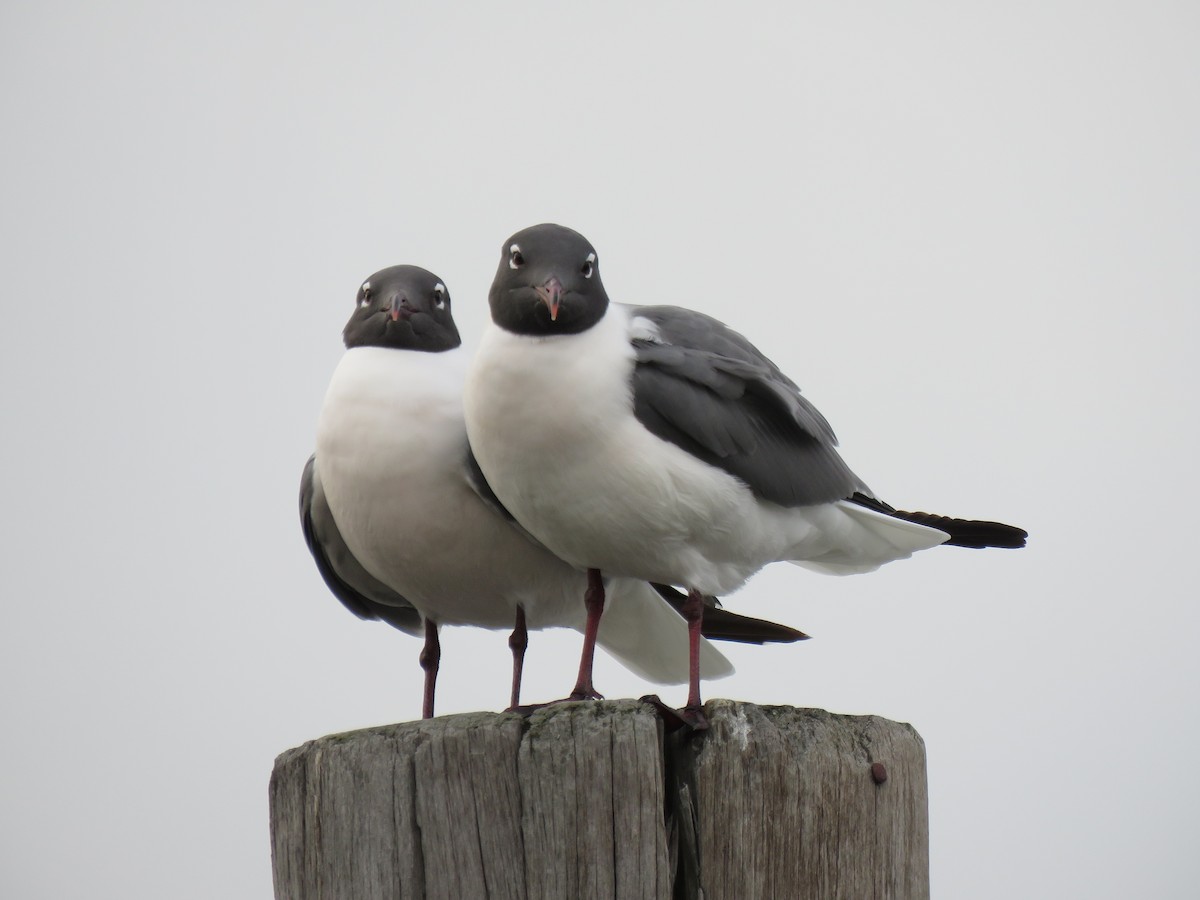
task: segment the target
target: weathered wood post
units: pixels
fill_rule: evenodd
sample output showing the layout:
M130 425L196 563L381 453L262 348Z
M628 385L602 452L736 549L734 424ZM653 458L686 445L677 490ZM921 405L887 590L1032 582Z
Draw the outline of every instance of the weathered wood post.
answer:
M840 716L821 711L714 700L705 706L712 728L700 735L668 734L653 706L630 700L555 705L526 718L515 714L467 714L329 736L284 753L277 759L269 788L276 900L527 898L657 898L661 900L815 900L928 897L927 790L923 741L911 726L875 717Z

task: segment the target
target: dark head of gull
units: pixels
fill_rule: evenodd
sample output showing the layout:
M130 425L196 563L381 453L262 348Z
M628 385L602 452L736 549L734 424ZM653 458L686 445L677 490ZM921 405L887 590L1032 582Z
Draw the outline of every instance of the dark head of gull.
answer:
M343 331L344 344L348 349L358 347L378 347L429 352L441 352L461 346L461 340L451 312L451 298L444 284L437 275L417 266L399 265L380 270L363 282L356 296L355 309Z
M603 318L609 302L600 277L597 254L589 241L577 232L556 224L541 224L521 230L504 242L498 268L488 296L492 317L496 324L513 333L542 336L582 333Z

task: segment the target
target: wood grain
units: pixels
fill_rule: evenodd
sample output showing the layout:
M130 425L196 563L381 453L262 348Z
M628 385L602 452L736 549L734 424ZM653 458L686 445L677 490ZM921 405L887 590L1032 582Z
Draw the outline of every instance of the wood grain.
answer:
M705 706L713 727L701 736L667 735L653 707L629 700L555 705L530 716L477 713L376 728L318 739L279 756L270 784L272 848L276 897L285 900L461 898L612 898L780 900L784 898L927 898L928 850L924 746L912 727L882 719L717 700Z
M679 767L690 775L698 815L698 855L704 900L760 898L819 898L823 900L874 898L924 898L929 895L927 789L924 745L913 727L872 716L838 716L819 710L771 707L717 700L707 706L712 727L703 741L687 743L679 752L685 756ZM872 776L872 763L883 764L888 778L879 785Z

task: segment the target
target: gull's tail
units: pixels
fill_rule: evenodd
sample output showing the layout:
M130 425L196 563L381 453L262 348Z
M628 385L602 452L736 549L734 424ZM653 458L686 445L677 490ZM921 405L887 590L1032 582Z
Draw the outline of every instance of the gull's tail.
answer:
M849 500L859 505L898 519L940 530L950 536L945 543L949 545L973 548L1007 548L1012 549L1024 547L1028 536L1025 530L998 522L955 518L922 512L910 512L896 509L885 503L856 492Z

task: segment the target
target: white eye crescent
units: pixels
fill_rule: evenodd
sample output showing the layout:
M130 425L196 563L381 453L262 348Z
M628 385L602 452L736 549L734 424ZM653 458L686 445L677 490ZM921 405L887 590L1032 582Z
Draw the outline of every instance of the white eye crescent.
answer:
M509 267L512 269L517 269L524 265L525 262L518 244L514 243L509 247Z
M595 269L596 257L595 253L589 253L581 269L581 271L585 278L591 278Z
M443 284L439 282L433 289L434 299L434 306L438 309L444 309L446 302L446 290Z
M370 302L370 296L371 282L366 280L362 285L360 290L362 294L362 297L360 301L360 306L367 306Z

